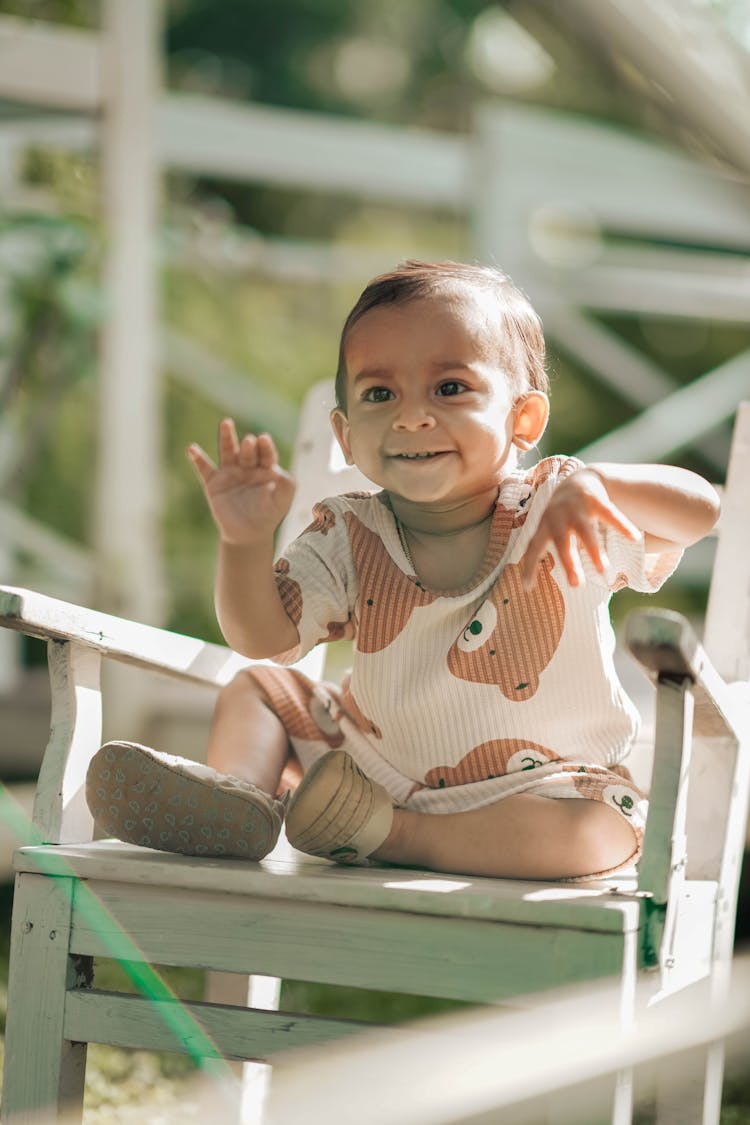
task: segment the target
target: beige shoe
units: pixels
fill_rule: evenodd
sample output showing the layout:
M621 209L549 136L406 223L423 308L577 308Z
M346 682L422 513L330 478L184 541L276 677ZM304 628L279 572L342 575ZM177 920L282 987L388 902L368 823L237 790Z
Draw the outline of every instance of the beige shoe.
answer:
M340 863L356 864L362 862L385 841L390 832L393 820L393 803L386 790L363 773L348 753L340 749L326 752L307 772L291 800L287 814L286 827L287 838L292 846L308 854L325 857Z
M100 830L125 842L155 849L195 856L261 859L272 850L278 838L285 814L285 802L273 799L249 782L216 771L208 766L170 755L131 742L111 742L104 745L91 760L86 779L86 798L88 806Z

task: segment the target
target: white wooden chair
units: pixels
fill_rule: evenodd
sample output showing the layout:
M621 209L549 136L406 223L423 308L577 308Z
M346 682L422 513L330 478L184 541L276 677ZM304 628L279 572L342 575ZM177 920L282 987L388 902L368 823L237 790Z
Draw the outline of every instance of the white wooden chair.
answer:
M636 982L650 981L649 994L668 1002L669 995L709 977L718 1003L728 990L738 878L744 847L750 764L750 529L746 485L750 472L750 403L738 412L703 648L683 617L652 609L633 615L627 631L630 648L657 680L655 759L645 846L637 877L579 884L550 884L450 876L392 868L342 868L280 848L262 863L194 859L96 840L81 791L88 762L101 742L99 668L102 657L219 687L244 663L227 649L14 589L0 590L0 619L5 626L48 640L53 695L51 736L39 778L34 817L41 844L19 848L13 920L4 1084L4 1121L30 1121L39 1111L80 1113L88 1041L179 1051L226 1059L264 1059L285 1049L357 1032L359 1024L239 1006L177 1002L150 966L176 965L490 1003L608 976L619 978L618 999L623 1020L637 1019ZM330 387L316 387L303 412L295 469L303 488L287 530L305 525L311 498L359 486L348 471L334 478L326 420ZM693 1093L674 1120L717 1122L723 1058L719 1044L708 1053L705 1110ZM94 956L125 960L143 995L101 992L91 975ZM629 1082L621 1075L614 1101L614 1121L630 1120Z

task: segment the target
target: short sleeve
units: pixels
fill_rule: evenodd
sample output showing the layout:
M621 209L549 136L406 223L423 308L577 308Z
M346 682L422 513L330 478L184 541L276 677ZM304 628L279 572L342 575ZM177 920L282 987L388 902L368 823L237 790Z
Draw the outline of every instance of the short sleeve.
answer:
M314 505L312 523L284 552L274 565L277 588L287 614L298 630L299 642L294 648L271 656L277 664L294 664L317 644L332 640L350 638L354 635L353 612L357 591L357 576L352 562L341 499L332 498Z
M674 571L681 560L683 552L680 548L654 553L646 552L643 538L637 541L630 540L612 528L602 528L601 536L610 565L604 577L609 588L614 591L627 587L642 593L652 593L659 589Z

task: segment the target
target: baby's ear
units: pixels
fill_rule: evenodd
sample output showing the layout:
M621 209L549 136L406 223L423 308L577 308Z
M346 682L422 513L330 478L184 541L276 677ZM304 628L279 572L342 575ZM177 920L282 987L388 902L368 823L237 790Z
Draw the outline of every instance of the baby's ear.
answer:
M539 391L531 391L518 400L514 409L513 442L520 450L528 450L534 447L541 438L546 427L549 415L549 401L547 395Z
M347 465L353 465L354 461L352 456L349 435L349 423L346 415L340 407L336 407L331 412L330 419L334 434L343 453Z

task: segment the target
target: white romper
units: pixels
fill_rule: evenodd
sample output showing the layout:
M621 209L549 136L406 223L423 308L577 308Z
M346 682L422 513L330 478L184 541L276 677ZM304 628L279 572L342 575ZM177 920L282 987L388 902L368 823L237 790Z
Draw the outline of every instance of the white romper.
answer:
M627 818L635 833L634 859L641 844L647 804L622 764L637 733L638 715L618 679L613 661L614 637L607 608L612 592L626 585L643 593L656 590L679 562L679 550L647 556L642 545L601 524L600 535L610 563L606 576L598 574L582 551L585 583L572 588L551 550L540 563L535 584L525 591L520 579L520 560L556 485L583 464L574 458L548 457L529 469L516 470L501 483L484 563L469 586L449 591L432 591L421 585L407 556L385 493L357 493L326 499L314 507L312 523L276 563L277 583L285 608L299 631L300 645L273 658L282 666L296 661L318 642L346 638L354 641L353 667L341 686L314 683L294 669L264 666L252 670L287 730L293 749L305 770L327 749L344 747L368 775L385 787L398 806L429 813L446 813L478 808L518 792L532 792L551 797L583 797L605 801Z

